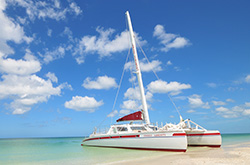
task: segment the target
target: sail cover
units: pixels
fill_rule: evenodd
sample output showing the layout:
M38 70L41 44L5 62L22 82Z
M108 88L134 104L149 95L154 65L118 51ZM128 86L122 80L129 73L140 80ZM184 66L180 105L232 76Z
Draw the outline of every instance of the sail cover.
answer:
M127 116L122 117L115 121L117 122L126 121L130 121L143 120L142 116L142 112L140 111L136 111L138 112L135 112L131 114L125 115Z

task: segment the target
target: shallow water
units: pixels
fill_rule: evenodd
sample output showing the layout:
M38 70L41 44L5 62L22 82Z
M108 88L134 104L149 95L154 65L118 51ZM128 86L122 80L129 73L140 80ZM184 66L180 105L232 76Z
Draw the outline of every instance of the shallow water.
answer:
M84 137L76 137L70 138L36 138L14 139L0 139L0 164L60 164L98 164L115 162L143 158L158 156L176 154L180 154L178 153L168 152L150 151L131 150L123 149L104 148L92 147L82 147L81 143ZM250 134L223 134L222 137L222 147L228 145L240 143L250 141ZM187 152L193 150L200 150L196 147L190 147ZM199 149L204 150L206 148L202 148Z

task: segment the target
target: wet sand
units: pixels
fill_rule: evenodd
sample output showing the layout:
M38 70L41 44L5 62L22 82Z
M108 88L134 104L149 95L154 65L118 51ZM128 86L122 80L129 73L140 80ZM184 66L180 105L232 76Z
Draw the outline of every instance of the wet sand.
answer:
M215 164L222 164L220 165L229 164L237 164L239 165L250 164L250 142L246 142L248 143L243 143L239 144L222 146L221 148L198 147L189 147L186 153L176 153L163 155L144 158L140 158L132 160L115 162L110 164L120 164L124 165L131 164L139 165L144 164L142 165L160 164L164 164L191 165L210 164L208 165Z

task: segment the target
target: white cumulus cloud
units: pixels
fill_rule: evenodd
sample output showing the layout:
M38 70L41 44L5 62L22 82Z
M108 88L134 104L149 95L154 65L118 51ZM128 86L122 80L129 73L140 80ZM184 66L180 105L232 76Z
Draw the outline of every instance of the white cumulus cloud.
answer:
M99 55L100 58L111 56L112 53L122 52L123 51L129 49L129 42L128 38L129 36L127 31L124 31L112 38L113 33L114 35L115 30L111 28L104 30L104 28L98 27L97 26L96 30L99 34L99 36L84 36L79 42L74 54L78 63L79 64L83 63L86 55L95 53ZM147 42L146 41L142 41L141 37L136 37L138 38L141 45L142 45Z
M154 60L150 62L147 62L147 61L145 58L139 61L140 65L141 72L145 72L156 71L154 72L162 71L162 67L161 66L162 62L158 60ZM127 62L124 66L125 70L129 70L131 69L135 70L135 66L134 61L129 61L131 62Z
M210 107L208 102L203 102L201 96L196 94L194 94L188 97L188 99L189 103L192 109L193 108L198 108L209 109Z
M0 53L1 51L4 55L13 54L14 52L14 51L7 43L8 41L12 41L18 44L24 41L25 41L28 43L29 43L33 40L32 39L31 37L27 37L24 32L23 27L5 14L4 11L6 8L7 4L5 0L1 0L0 3L0 24L1 22L0 29Z
M38 72L41 69L41 65L39 61L31 59L32 60L21 59L17 60L10 58L1 58L0 56L0 72L7 74L27 75Z
M134 87L136 88L128 88L126 92L125 91L124 96L126 99L135 100L141 100L141 96L140 92L139 87ZM145 96L146 96L147 101L148 101L152 100L153 94L151 92L147 91Z
M86 96L85 97L79 96L73 96L71 100L70 101L66 101L64 105L66 108L71 109L78 111L82 111L93 112L99 107L104 104L102 100L101 101L97 101L94 97L90 97Z
M54 87L52 83L58 81L56 76L52 73L47 73L48 80L43 79L35 74L41 70L41 64L31 52L28 48L25 55L22 59L3 58L5 57L0 55L0 71L2 74L0 81L0 99L7 99L11 100L9 104L7 104L10 108L12 114L22 114L27 112L31 110L32 106L39 103L45 102L52 96L57 96L61 94L61 89L68 87L72 87L66 83L64 83L58 86Z
M175 81L173 82L168 83L168 82L161 80L155 80L157 81L152 81L148 86L147 84L147 88L150 92L155 93L170 93L172 95L177 95L181 93L182 91L182 90L186 89L190 89L191 87L191 85L189 84L182 84L178 82Z
M83 83L82 86L87 89L105 89L107 90L111 88L116 88L118 86L115 80L115 78L109 77L105 75L106 76L100 76L96 78L98 79L94 80L90 80L92 79L89 77L86 78Z
M138 101L132 100L127 100L126 102L125 100L121 106L121 108L129 110L138 110L139 106L139 105Z
M53 82L57 83L58 82L58 78L56 77L54 73L49 72L46 74L46 78L47 77Z
M216 114L222 116L224 118L232 118L245 117L249 117L250 115L250 111L249 106L250 108L250 102L245 102L245 104L237 106L231 107L233 108L219 107L215 109Z
M183 37L181 37L178 35L170 33L166 33L164 28L163 26L158 24L159 25L156 25L154 29L153 36L157 38L163 46L164 47L160 50L166 52L173 48L182 48L191 44L189 40Z
M27 75L23 76L10 74L8 75L4 75L1 77L3 81L0 81L0 99L4 99L8 98L13 100L10 105L11 105L12 113L15 114L22 114L30 110L31 110L31 106L40 102L45 102L53 95L60 95L61 91L61 89L65 87L62 85L56 86L58 87L53 87L53 83L49 80L45 80L35 75Z

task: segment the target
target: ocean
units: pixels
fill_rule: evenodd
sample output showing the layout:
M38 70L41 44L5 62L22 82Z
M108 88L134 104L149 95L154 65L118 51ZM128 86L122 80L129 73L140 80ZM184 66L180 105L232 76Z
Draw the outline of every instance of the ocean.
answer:
M84 137L59 137L57 138L30 138L4 139L0 139L0 164L102 164L106 164L114 162L121 162L127 160L132 160L145 157L149 157L165 155L178 154L174 152L145 151L138 150L118 149L109 148L89 147L82 147L81 143ZM222 134L222 148L231 145L242 143L250 141L250 134ZM187 151L190 150L197 150L197 147L189 147Z

